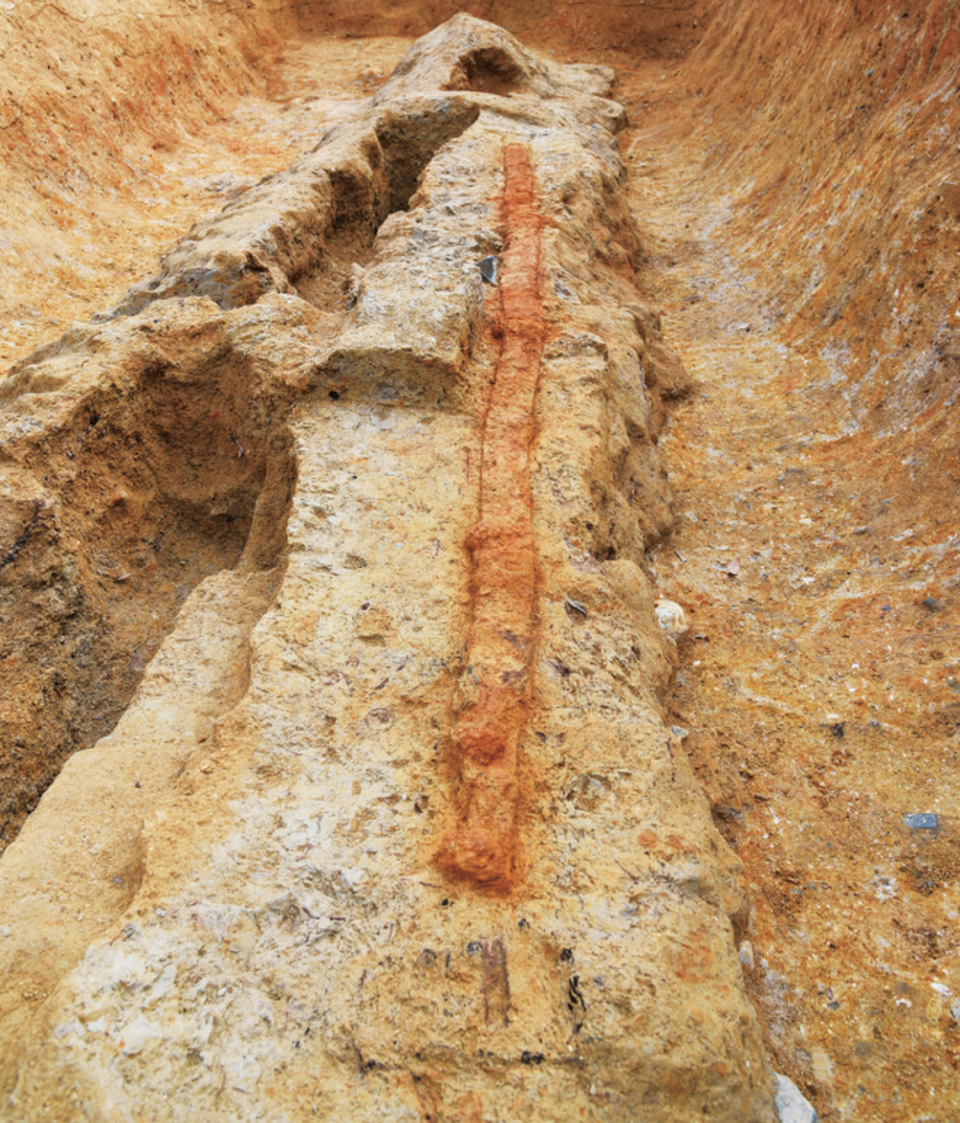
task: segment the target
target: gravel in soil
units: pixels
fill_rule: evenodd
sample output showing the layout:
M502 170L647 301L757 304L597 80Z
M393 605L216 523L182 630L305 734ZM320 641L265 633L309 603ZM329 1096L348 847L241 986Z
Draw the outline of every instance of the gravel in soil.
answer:
M691 731L685 743L723 835L744 861L753 914L741 956L750 993L764 1021L775 1068L793 1078L825 1120L951 1119L960 1106L957 947L960 859L957 808L960 735L960 651L956 616L957 524L950 477L909 471L923 435L907 428L890 438L875 421L854 425L836 391L831 349L783 330L776 291L762 288L726 223L728 204L689 149L678 143L675 122L694 110L689 101L662 95L683 76L620 66L622 98L650 109L621 139L621 150L636 157L632 206L649 237L649 284L670 343L680 351L700 390L678 407L660 444L676 496L676 530L653 554L659 595L682 604L691 626L681 641L674 720Z

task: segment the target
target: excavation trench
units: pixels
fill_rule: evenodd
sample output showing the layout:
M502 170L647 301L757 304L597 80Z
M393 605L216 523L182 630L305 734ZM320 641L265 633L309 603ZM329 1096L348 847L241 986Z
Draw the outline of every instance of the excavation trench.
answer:
M163 1010L109 984L118 951L96 939L129 906L145 926L116 944L162 970L178 955L177 1018L192 1049L204 1031L191 967L197 931L226 992L202 996L219 1020L199 1046L231 1080L216 1090L196 1065L189 1096L210 1113L260 1093L294 1112L301 1091L332 1117L372 1118L384 1103L443 1118L510 1109L544 1074L554 1119L601 1110L612 1118L763 1117L762 1059L755 1036L728 924L774 1060L830 1120L940 1112L950 1077L949 924L957 839L949 816L956 687L952 521L951 321L931 323L955 287L956 200L936 140L950 106L934 92L952 58L945 6L829 40L846 61L828 75L805 49L825 34L805 9L782 13L809 83L799 114L769 124L785 80L769 63L789 49L747 3L717 15L683 66L599 52L618 67L631 125L620 140L643 233L638 241L615 167L565 180L575 143L552 148L533 107L543 75L501 48L462 50L416 113L389 100L369 105L366 140L341 151L340 107L310 119L312 153L267 185L248 184L228 218L206 219L110 322L121 334L174 296L237 325L234 343L198 339L190 362L126 342L119 386L90 393L66 416L30 415L45 434L2 465L10 489L0 555L10 692L4 699L14 749L9 775L24 809L65 754L109 731L180 608L212 623L237 601L228 682L198 723L178 792L181 833L221 757L256 759L250 780L209 799L237 816L229 841L161 898L136 822L117 835L117 865L103 868L102 912L34 988L10 973L3 1014L28 1022L21 995L44 993L91 947L52 1009L65 1031L21 1085L31 1105L86 1088L108 1050L127 1070L117 1096L168 1095L178 1049L159 1037L139 1060L115 1039L76 1036L84 1003L140 1030ZM436 184L468 180L477 109L523 121L524 143L496 143L506 182L468 214L496 205L505 240L487 224L469 244L431 242L431 228L449 220ZM892 141L861 132L897 106L909 70L939 185L921 184L915 160L884 181ZM176 658L158 661L120 734L150 743ZM264 338L299 347L262 400L262 372L243 340L245 315ZM436 289L436 276L500 255L499 290ZM569 44L611 39L610 23L560 14L537 25ZM652 623L651 592L680 601L692 626L675 649ZM63 387L48 355L21 398L32 409ZM227 244L230 224L269 213L269 237ZM838 163L799 134L836 123ZM682 348L700 384L694 397L681 362L663 347L664 329ZM753 908L744 909L735 863L716 832L744 859ZM73 922L65 914L45 927L41 959ZM411 97L425 56L414 54L398 75ZM602 162L612 150L598 116L588 147ZM904 814L940 809L936 830L905 825ZM361 51L402 51L368 42L340 66L359 79ZM464 140L466 155L430 167L436 153ZM271 1035L282 1010L298 1046ZM257 1032L229 1038L239 1012ZM703 994L734 996L718 1015ZM691 761L717 829L697 800Z

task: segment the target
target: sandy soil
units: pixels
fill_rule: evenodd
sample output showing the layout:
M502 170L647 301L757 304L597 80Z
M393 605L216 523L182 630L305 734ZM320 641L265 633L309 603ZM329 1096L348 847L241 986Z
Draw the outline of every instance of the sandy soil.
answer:
M722 832L745 862L754 915L740 956L776 1062L806 1092L823 1119L948 1120L959 1105L957 980L958 854L957 802L957 525L943 416L952 404L954 385L929 358L920 377L894 360L876 375L880 332L859 309L847 324L791 310L792 286L810 263L780 246L781 278L758 259L756 229L733 204L730 178L711 177L701 159L708 130L683 131L703 110L695 72L621 66L621 90L636 123L621 142L633 174L633 208L650 239L650 288L664 316L665 331L700 384L700 392L680 407L661 445L678 501L676 530L653 558L660 592L685 606L693 625L682 643L674 719L690 731L686 744ZM886 215L866 215L827 285L856 290L858 274L849 261L868 252ZM951 312L932 303L902 320L922 348ZM948 293L955 267L944 254L929 271ZM936 815L937 829L913 829L905 815ZM868 149L857 153L863 167L880 155ZM910 249L911 229L895 231ZM873 410L857 406L872 390Z
M792 1076L826 1120L945 1120L960 1113L960 982L956 971L958 900L957 770L960 670L956 617L958 520L953 499L958 468L951 416L958 349L947 329L956 307L956 202L943 189L957 158L944 118L915 133L926 146L919 170L902 121L885 141L881 127L859 138L859 181L839 141L826 171L833 186L810 198L827 157L810 152L795 184L773 159L793 127L816 150L826 92L795 94L791 127L760 126L747 75L705 128L706 102L731 41L716 40L683 64L594 49L572 27L553 37L557 57L614 64L632 121L620 144L633 178L632 201L649 246L644 280L701 390L678 409L662 444L677 495L678 529L652 557L660 592L686 607L693 624L682 645L674 714L723 834L745 861L754 917L740 956L779 1071ZM42 189L20 169L8 169L0 243L0 367L112 302L198 219L305 149L345 103L372 93L407 48L406 37L299 41L264 70L253 93L223 92L214 110L126 161L110 185ZM937 70L924 36L948 45L956 15L931 29L917 4L863 19L875 58L855 57L856 74L887 83L867 94L849 77L835 108L877 100L876 121L921 115L955 70ZM770 45L727 22L756 57ZM936 814L938 829L912 828L904 815ZM892 238L898 247L890 262L875 256ZM777 78L757 62L757 84ZM817 239L826 258L811 264ZM902 28L920 20L912 40Z
M7 367L76 320L83 321L116 301L132 284L153 272L158 258L197 221L220 210L225 203L312 146L345 105L370 95L383 81L409 46L410 39L326 39L288 50L280 67L261 74L262 93L226 97L206 119L194 120L190 131L176 120L166 143L158 142L121 166L109 189L91 181L79 199L77 189L44 190L42 198L27 177L17 177L6 192L0 242L5 251L0 269L0 368ZM32 222L12 221L17 207L31 214Z

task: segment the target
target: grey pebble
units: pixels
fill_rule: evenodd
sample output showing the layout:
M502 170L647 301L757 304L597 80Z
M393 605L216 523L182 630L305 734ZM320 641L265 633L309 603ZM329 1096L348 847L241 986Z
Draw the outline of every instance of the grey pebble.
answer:
M498 265L496 256L487 256L480 260L479 265L482 278L489 283L495 285L497 282Z
M805 1098L797 1087L788 1077L774 1073L777 1084L775 1101L778 1123L818 1123L818 1116L816 1111Z
M933 830L937 830L939 824L937 815L933 813L908 813L903 816L904 824L910 829Z

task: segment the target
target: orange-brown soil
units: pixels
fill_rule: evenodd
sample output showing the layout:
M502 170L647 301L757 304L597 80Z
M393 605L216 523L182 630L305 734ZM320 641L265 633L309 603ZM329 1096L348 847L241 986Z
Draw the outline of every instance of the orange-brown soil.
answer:
M486 329L500 339L500 350L483 424L479 519L470 536L472 616L467 644L467 673L475 678L478 697L459 715L452 739L461 777L461 821L452 837L444 842L438 859L448 873L486 890L502 892L510 888L514 873L518 793L518 749L525 727L531 689L530 674L534 654L537 572L529 457L534 436L533 419L544 332L540 294L540 217L534 172L527 149L519 143L504 147L502 218L505 240L499 284L500 314Z
M953 1120L960 1114L960 1024L957 923L960 915L956 748L960 723L956 384L960 366L959 13L953 0L801 5L747 1L670 10L675 31L646 24L642 8L544 4L532 18L495 5L476 9L561 58L615 66L631 120L620 147L633 181L631 202L647 241L640 280L700 388L676 411L661 444L677 497L677 528L651 559L661 593L684 604L693 626L681 643L674 716L723 834L744 860L752 910L741 958L777 1069L793 1077L825 1120ZM8 363L114 300L130 282L151 272L157 252L223 199L312 144L343 98L366 96L401 56L410 39L322 38L323 28L363 35L363 18L315 12L311 39L289 26L251 23L249 35L226 23L223 55L134 62L126 26L110 72L100 38L90 85L18 100L2 120L4 203L0 362ZM84 72L76 23L64 20L47 45L57 79ZM367 31L417 33L420 13L369 5ZM904 814L936 813L937 830L910 829ZM144 87L142 104L118 96L123 82ZM35 38L23 74L40 73Z

